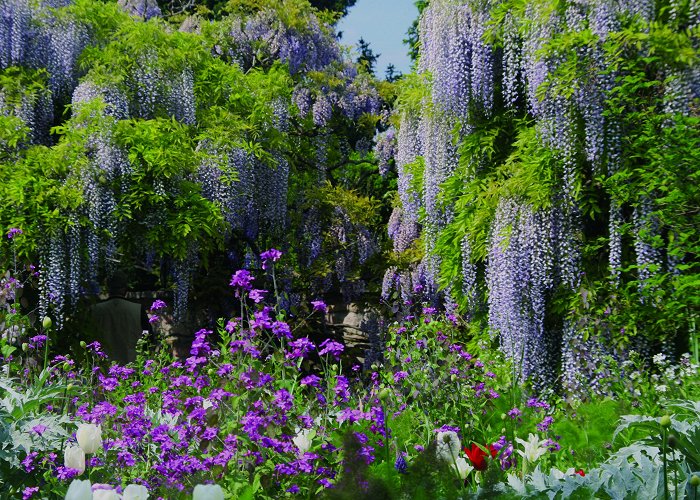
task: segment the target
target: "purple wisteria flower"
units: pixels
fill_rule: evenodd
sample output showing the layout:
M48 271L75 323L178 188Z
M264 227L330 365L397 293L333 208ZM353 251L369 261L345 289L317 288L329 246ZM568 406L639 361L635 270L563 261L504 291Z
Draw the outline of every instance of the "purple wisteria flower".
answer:
M327 339L320 344L321 351L319 351L319 355L329 354L337 359L344 350L344 346L341 344L330 339Z
M17 228L12 228L8 231L7 236L8 239L12 239L16 236L23 234L23 232L21 229Z
M320 300L315 300L317 301L311 301L311 305L312 305L314 311L318 311L325 312L327 311L327 306L324 301Z
M266 251L265 251L260 254L260 258L262 259L262 268L266 270L268 267L270 262L275 262L279 260L282 256L282 252L276 249L272 248Z

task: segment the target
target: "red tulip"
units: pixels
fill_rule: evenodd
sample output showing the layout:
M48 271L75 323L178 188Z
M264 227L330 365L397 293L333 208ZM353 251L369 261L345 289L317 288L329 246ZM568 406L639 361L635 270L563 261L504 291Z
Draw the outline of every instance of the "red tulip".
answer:
M578 469L580 470L575 471L575 473L583 477L585 477L585 473L582 469Z
M464 448L465 453L471 462L475 469L481 471L486 470L487 466L486 460L487 453L480 447L474 443L471 445L471 449ZM492 445L488 445L488 448L493 459L496 457L497 451Z

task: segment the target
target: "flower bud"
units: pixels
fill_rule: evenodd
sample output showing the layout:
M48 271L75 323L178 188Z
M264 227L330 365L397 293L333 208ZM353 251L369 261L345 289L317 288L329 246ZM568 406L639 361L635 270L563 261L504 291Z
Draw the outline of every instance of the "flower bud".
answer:
M49 316L45 316L42 320L42 327L45 329L50 329L52 326L52 321L50 317Z
M454 382L458 379L457 378L456 374L452 374L450 378L452 382Z
M75 446L68 446L64 452L64 463L65 467L78 470L81 475L85 470L85 454L83 450L79 447Z
M660 425L665 428L667 428L671 426L671 418L669 415L665 415L661 417L660 421Z
M212 376L216 373L215 372L214 368L210 368L207 370L207 374L210 376Z
M700 476L693 474L689 481L690 485L696 488L698 488L700 485Z
M203 485L201 484L196 486L193 491L193 500L224 500L224 494L222 489L219 485L213 484Z
M102 445L101 426L93 424L80 424L76 433L76 438L81 449L87 454L95 453Z
M87 344L83 339L79 344L81 348L86 348Z
M119 494L113 489L98 489L93 492L92 500L119 500L120 498Z
M24 342L26 343L22 343L21 348L23 352L27 352L29 347L28 343Z
M71 391L74 387L74 384L73 383L69 383L67 386L67 391Z
M385 401L389 398L391 394L389 390L390 389L384 388L379 392L378 396L379 400L384 402Z
M122 494L122 500L147 500L149 496L147 488L143 485L129 484L124 490Z
M80 480L75 479L71 483L66 493L65 500L92 500L92 496L91 483L89 480Z

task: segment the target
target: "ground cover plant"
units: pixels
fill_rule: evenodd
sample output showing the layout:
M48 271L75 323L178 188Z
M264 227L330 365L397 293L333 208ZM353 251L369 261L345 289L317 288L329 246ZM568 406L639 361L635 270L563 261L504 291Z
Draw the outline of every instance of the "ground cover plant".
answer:
M258 301L261 290L253 287L265 278L242 270L231 275L231 294L238 297L243 315L222 320L216 330L199 329L187 355L174 360L170 350L142 351L135 364L124 366L107 362L98 342L80 345L80 364L71 356L43 357L55 331L48 320L7 366L3 381L3 491L10 496L62 497L71 483L74 492L90 480L96 498L114 489L128 499L138 485L154 498L188 498L196 485L214 482L234 498L276 498L289 496L341 498L360 495L366 498L535 496L547 493L583 491L612 498L692 491L692 473L699 469L697 392L698 368L686 355L677 367L658 357L658 367L673 378L662 392L643 386L650 374L636 371L631 363L623 367L644 393L622 392L619 398L593 401L598 408L612 404L605 429L578 427L574 413L585 412L584 405L523 393L508 362L484 340L470 347L460 342L462 321L426 306L391 326L383 359L364 369L344 353L344 345L329 339L319 343L294 334L284 312L273 303ZM321 315L327 305L316 300L311 315ZM615 377L603 382L613 395L619 379ZM634 413L642 409L669 414L663 416ZM164 312L165 304L157 303L152 314ZM23 381L32 380L30 392L22 389ZM660 405L658 397L670 398Z
M698 253L700 145L700 5L697 1L435 0L417 2L421 14L408 34L415 65L411 75L376 79L372 49L362 40L358 58L339 42L335 23L354 1L254 0L208 2L0 0L0 407L0 497L89 499L352 498L697 498L700 493L700 362ZM90 319L103 283L124 271L133 293L147 308L154 334L144 337L131 364L114 364Z

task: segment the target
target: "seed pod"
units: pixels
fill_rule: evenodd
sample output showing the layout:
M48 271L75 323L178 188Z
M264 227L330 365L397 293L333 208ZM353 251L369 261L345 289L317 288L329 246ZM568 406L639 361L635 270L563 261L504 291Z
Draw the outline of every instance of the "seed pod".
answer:
M671 418L669 415L665 415L661 417L660 421L660 425L665 428L667 428L671 426Z

